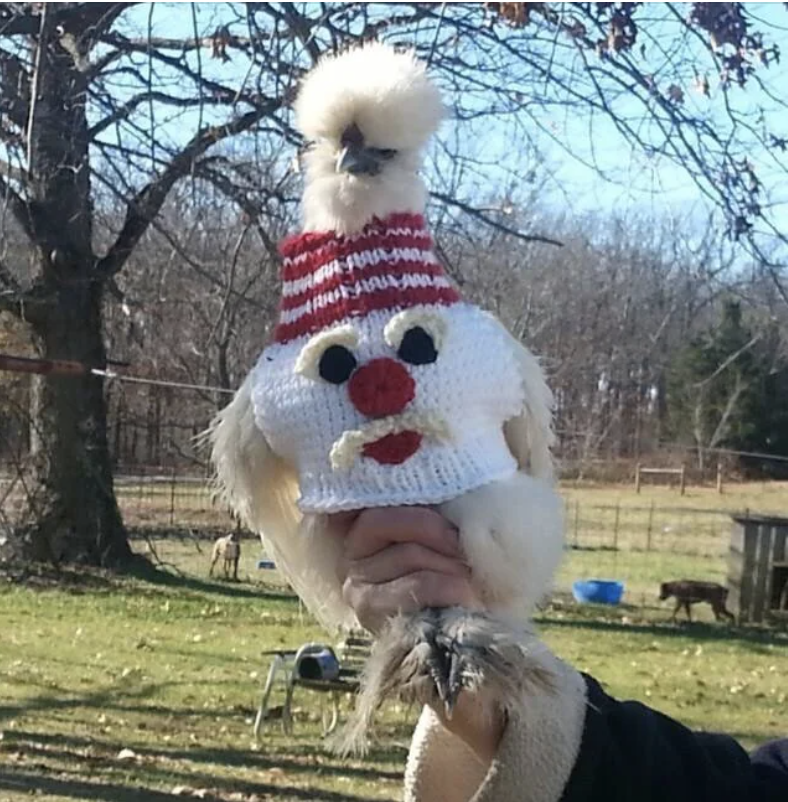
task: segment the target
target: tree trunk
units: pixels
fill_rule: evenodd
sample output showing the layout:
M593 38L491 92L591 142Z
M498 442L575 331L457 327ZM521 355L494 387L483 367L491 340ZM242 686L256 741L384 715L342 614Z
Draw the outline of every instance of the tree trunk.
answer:
M31 445L30 474L26 482L28 497L22 519L10 538L14 556L26 560L78 563L117 568L129 562L132 556L115 496L107 432L106 404L102 379L93 375L73 376L46 375L35 378L31 410L33 441ZM62 288L48 315L34 326L42 356L48 359L69 359L93 366L102 366L106 363L102 335L101 288L99 284L83 285L74 283Z
M39 259L37 282L46 301L28 318L43 358L73 360L91 367L105 367L102 312L103 282L93 273L96 259L92 249L93 207L91 199L88 124L85 105L88 94L87 77L60 43L60 35L52 20L43 15L40 35L31 39L31 59L36 68L32 81L35 91L29 120L28 179L31 242ZM28 560L83 563L117 568L130 561L132 554L115 497L107 431L107 413L102 378L90 375L46 375L35 378L31 404L31 451L24 484L26 498L21 518L2 546L6 556Z

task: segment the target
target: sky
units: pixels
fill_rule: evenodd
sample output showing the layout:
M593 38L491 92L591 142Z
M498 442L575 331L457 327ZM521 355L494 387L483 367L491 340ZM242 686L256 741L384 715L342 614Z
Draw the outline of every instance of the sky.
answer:
M658 218L665 215L705 225L711 207L689 175L665 156L648 156L626 144L610 122L600 117L592 124L588 116L557 105L546 108L540 121L543 127L531 126L527 133L538 152L533 164L540 187L539 203L549 211L571 216L630 214L637 210ZM480 147L489 164L474 191L499 193L506 185L523 181L529 169L528 158L514 158L509 129L486 120L483 130L474 130L466 136L466 148ZM761 72L771 88L788 101L788 12L782 3L748 3L748 12L768 25L768 34L787 56L785 61ZM150 23L153 34L183 38L194 34L191 4L157 3L154 8L141 4L125 17L143 33ZM773 218L783 231L788 231L788 181L770 160L771 154L755 149L747 155L759 166L769 201L774 204ZM760 108L765 109L771 129L788 137L788 111L756 89L750 88L744 93L733 92L737 103L742 103L749 119L756 120ZM719 123L720 91L712 79L709 99L693 92L687 87L689 64L678 64L677 73L683 76L686 103L713 124ZM169 122L159 116L160 133L175 142L190 137L197 122L196 113L178 113L177 119ZM238 59L224 65L205 54L202 61L231 85L239 84L247 67ZM211 31L222 19L224 3L202 3L195 13L200 31ZM666 46L676 32L668 25L652 29L651 47ZM663 4L651 4L657 14ZM594 160L596 170L583 164ZM450 137L452 124L442 135ZM661 77L662 85L673 78ZM627 114L626 100L620 108ZM449 106L458 99L448 97ZM689 9L690 3L678 6Z
M549 122L559 138L568 143L577 159L542 135L541 146L553 172L553 201L579 215L602 212L613 214L641 209L658 217L665 214L705 223L711 206L690 176L666 156L650 156L628 146L609 121L598 119L591 127L588 118L558 111ZM763 21L763 27L785 56L783 61L758 72L770 89L788 105L788 11L783 3L747 3L749 13ZM788 182L785 170L776 168L768 154L760 149L751 149L747 154L756 164L781 228L788 232ZM745 112L744 117L755 121L761 109L765 112L770 128L776 133L788 136L788 109L781 107L750 82L746 90L733 89L732 96ZM720 122L721 92L711 75L710 97L706 98L683 83L685 102L707 120ZM665 28L656 35L668 38L675 32ZM599 170L591 169L583 163L594 160ZM662 80L663 87L670 79Z

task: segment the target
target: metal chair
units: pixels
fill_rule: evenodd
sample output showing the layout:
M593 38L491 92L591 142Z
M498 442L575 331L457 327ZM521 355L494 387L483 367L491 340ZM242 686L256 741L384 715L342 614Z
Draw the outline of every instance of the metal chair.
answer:
M325 715L323 721L323 735L327 736L335 730L339 720L339 699L342 694L356 694L360 685L360 673L370 653L372 642L364 633L351 633L334 648L318 643L306 643L296 650L270 650L262 653L272 658L254 724L254 737L258 741L265 721L268 717L270 699L278 678L285 682L285 695L281 719L285 734L292 734L292 706L295 689L301 687L317 692L330 694L332 706L330 721L327 725ZM336 655L338 666L335 677L323 678L302 675L307 659L322 654L327 650Z

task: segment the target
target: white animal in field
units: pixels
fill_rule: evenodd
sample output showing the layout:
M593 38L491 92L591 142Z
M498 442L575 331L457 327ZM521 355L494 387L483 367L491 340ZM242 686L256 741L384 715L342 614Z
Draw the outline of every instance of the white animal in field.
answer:
M221 560L225 578L229 578L231 572L234 580L238 581L238 566L241 553L240 534L240 530L236 529L233 533L221 537L216 540L213 546L209 576L213 577L216 564Z

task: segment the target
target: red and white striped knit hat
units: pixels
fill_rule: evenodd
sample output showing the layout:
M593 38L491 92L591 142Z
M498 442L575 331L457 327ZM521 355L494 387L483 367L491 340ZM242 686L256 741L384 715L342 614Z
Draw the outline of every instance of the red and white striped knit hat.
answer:
M304 512L327 512L387 505L441 503L473 488L512 475L518 468L504 440L503 423L523 410L524 394L520 372L500 324L477 307L466 302L447 278L434 252L430 235L420 214L397 213L383 220L374 219L354 235L309 232L288 239L281 245L283 286L279 317L272 344L265 349L254 370L252 396L255 419L273 450L297 469L301 494L299 505Z
M421 215L401 213L392 215L384 222L373 220L358 235L339 237L333 233L309 232L286 239L280 248L283 258L281 315L273 337L276 342L284 342L319 331L351 318L364 317L372 311L398 309L431 304L447 305L459 302L460 297L447 278L432 249L432 240Z

